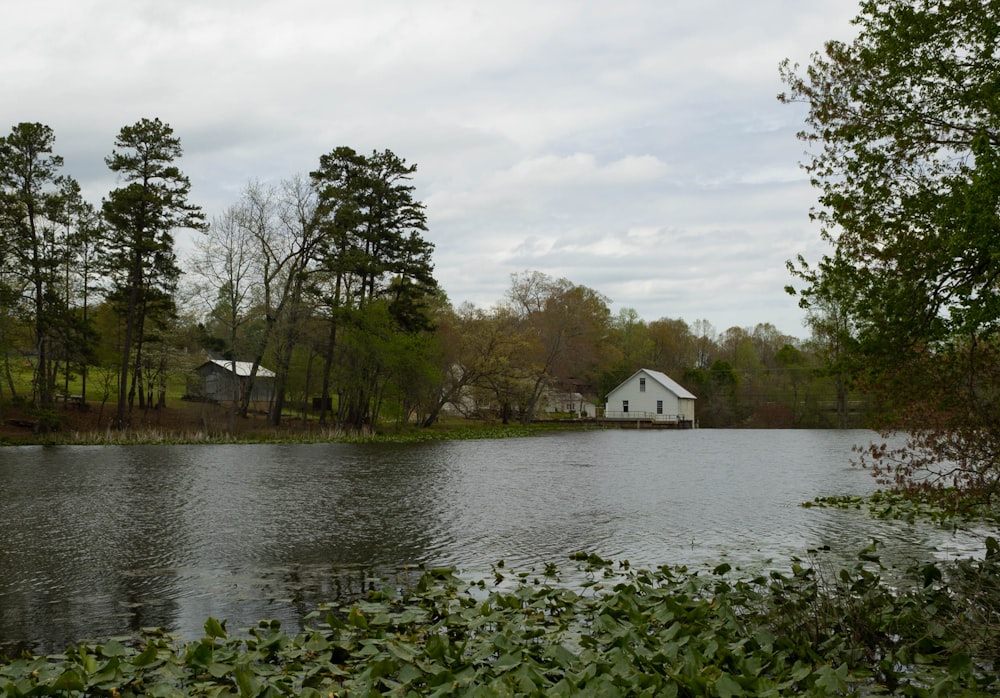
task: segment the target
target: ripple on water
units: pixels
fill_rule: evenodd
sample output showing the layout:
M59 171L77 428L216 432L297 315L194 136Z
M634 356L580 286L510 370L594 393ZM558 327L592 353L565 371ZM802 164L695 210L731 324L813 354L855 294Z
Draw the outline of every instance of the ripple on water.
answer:
M868 474L850 467L851 446L873 438L868 432L694 430L685 432L609 430L518 439L400 445L352 444L6 449L0 468L0 643L26 639L53 647L76 637L114 635L155 624L197 637L206 616L229 618L235 628L272 616L292 624L320 601L361 590L375 576L405 575L419 565L454 565L472 579L488 576L494 563L505 559L508 569L539 569L549 561L567 567L569 553L580 550L642 566L713 564L723 559L738 568L780 567L814 547L831 564L851 564L873 537L883 541L883 557L899 567L918 557L951 558L981 553L982 531L952 532L926 525L873 521L862 512L800 507L817 496L870 493L875 487Z

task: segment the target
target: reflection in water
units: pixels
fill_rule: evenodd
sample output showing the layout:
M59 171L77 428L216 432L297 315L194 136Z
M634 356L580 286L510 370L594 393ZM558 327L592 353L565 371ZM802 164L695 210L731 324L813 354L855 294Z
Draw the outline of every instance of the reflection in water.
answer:
M982 538L973 532L949 532L926 525L871 521L863 512L801 508L799 504L819 496L866 493L875 488L868 474L849 467L850 445L872 438L868 432L699 430L683 432L642 432L609 430L520 439L400 445L295 445L6 448L0 452L0 649L22 644L38 651L57 651L73 640L127 634L143 627L160 626L196 638L206 617L228 618L232 630L274 617L292 627L319 602L354 595L378 578L405 577L421 564L457 566L468 578L488 577L493 562L524 570L548 562L565 563L569 552L584 550L639 565L712 564L724 559L739 568L784 567L788 559L824 545L823 564L851 565L859 549L876 537L884 541L883 559L900 567L920 558L965 556L979 552Z

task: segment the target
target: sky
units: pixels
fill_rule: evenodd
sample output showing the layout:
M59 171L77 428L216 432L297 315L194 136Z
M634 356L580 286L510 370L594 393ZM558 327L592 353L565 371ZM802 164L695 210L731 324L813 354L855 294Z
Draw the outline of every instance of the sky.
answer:
M850 0L391 0L45 0L6 7L0 27L0 133L21 122L40 122L53 128L64 172L80 181L85 197L96 205L118 183L103 163L121 127L155 117L171 125L185 152L177 164L192 182L191 199L212 220L235 202L249 181L277 182L315 170L320 156L344 145L363 153L388 149L417 167L414 196L426 206L436 277L453 305L468 302L485 308L504 299L513 274L535 270L605 294L613 314L630 307L647 323L662 318L709 321L717 331L769 322L788 335L805 338L802 312L783 288L793 281L784 264L800 253L814 261L828 250L808 215L817 198L800 166L807 148L795 135L804 125L805 106L779 104L779 64L784 58L803 64L830 39L849 39L858 4ZM192 233L177 234L180 257L193 250Z

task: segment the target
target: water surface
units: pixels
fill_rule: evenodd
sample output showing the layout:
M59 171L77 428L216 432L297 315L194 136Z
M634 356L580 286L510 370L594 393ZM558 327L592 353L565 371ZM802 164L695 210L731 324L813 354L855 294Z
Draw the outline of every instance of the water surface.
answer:
M723 560L747 570L778 566L821 545L830 564L849 564L874 536L885 542L885 557L898 565L930 557L951 558L979 553L983 538L975 532L942 530L931 525L872 521L863 512L804 508L799 505L818 496L867 493L876 488L869 474L850 466L850 446L873 439L870 432L702 430L684 431L605 431L556 433L533 438L397 445L358 444L108 447L15 447L0 449L0 648L20 645L52 652L77 639L101 639L161 625L190 638L198 637L206 617L228 618L231 630L276 617L292 627L319 602L359 590L373 577L393 577L421 565L454 565L469 579L487 577L497 560L520 571L566 561L571 551L583 550L636 565L713 564Z

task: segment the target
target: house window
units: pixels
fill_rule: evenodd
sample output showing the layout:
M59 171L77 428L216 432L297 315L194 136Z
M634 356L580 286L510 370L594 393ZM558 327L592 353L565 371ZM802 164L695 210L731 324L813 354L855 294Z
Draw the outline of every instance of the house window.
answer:
M623 413L628 413L629 409L629 401L627 400L623 400L622 403L623 409Z
M656 412L659 416L663 414L663 401L661 400L657 400L656 407Z
M646 380L644 377L640 377L639 382L639 391L641 392L645 392L646 388Z

